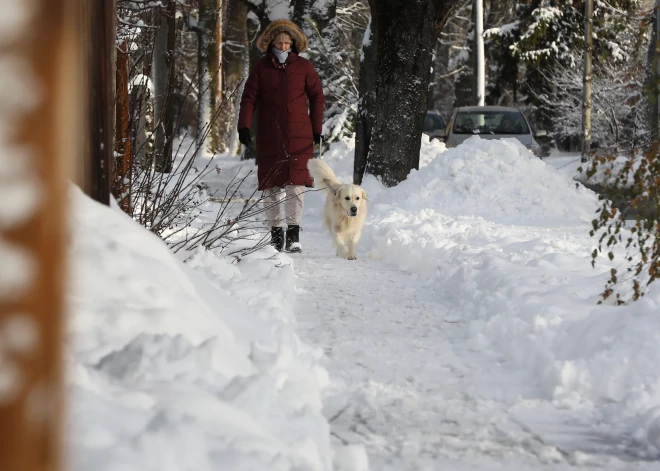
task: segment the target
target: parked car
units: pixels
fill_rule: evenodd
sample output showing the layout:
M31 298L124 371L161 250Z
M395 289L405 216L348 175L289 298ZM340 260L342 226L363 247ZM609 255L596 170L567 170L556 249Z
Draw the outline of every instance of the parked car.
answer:
M459 107L454 110L449 121L445 140L447 147L454 147L460 144L472 135L478 135L484 139L497 139L513 137L517 139L535 155L542 159L544 152L534 137L543 138L547 137L547 131L539 130L533 133L528 121L520 110L514 107L488 106L469 106L467 107Z
M446 124L444 120L440 114L435 112L427 112L424 119L423 128L423 133L429 136L430 140L437 139L444 140L445 136L445 132Z

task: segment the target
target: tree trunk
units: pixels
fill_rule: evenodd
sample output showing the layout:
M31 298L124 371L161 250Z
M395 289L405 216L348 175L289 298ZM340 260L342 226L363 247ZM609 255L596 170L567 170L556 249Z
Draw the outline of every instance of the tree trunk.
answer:
M438 38L435 43L435 50L433 62L433 69L429 87L428 109L438 111L447 120L455 107L461 104L471 104L472 84L473 69L470 67L469 60L458 60L457 54L458 48L467 48L463 55L471 56L468 51L472 50L473 35L468 35L471 29L472 21L467 13L468 7L465 0L462 0L460 6L454 9L442 32L442 37L438 33Z
M209 60L209 65L212 75L213 109L215 116L212 122L212 147L215 152L223 152L225 146L222 145L222 129L220 121L217 117L218 108L223 104L222 56L223 30L223 3L227 0L215 0L215 27L213 30L208 52Z
M309 34L309 57L316 69L326 90L341 88L340 82L345 80L345 71L337 64L341 61L340 56L345 53L339 46L339 34L336 22L337 0L312 0L309 10L308 17L305 21L306 30ZM339 103L341 98L335 93L326 93L324 115L330 119L333 115L343 113L343 108Z
M493 65L488 67L488 104L502 106L517 106L517 95L519 68L519 57L511 53L508 42L501 37L496 40L489 38L486 50L485 63ZM516 0L500 0L496 1L484 2L488 5L487 13L484 17L484 26L486 30L516 21Z
M357 185L361 184L367 165L372 131L375 120L376 98L378 39L377 33L378 29L375 23L379 18L372 13L370 21L365 32L362 50L362 60L360 64L359 86L359 99L356 121L356 133L353 182Z
M660 136L658 125L659 123L659 117L658 102L660 81L657 73L658 65L658 59L656 51L658 46L658 36L656 32L658 28L658 15L660 8L660 0L656 0L653 13L651 34L646 53L647 62L645 70L644 85L643 89L646 91L646 102L642 111L644 120L648 123L648 128L650 128L650 135L647 141L657 140Z
M585 51L584 56L583 95L583 115L582 128L583 132L582 139L582 150L581 161L584 162L588 161L591 145L591 119L592 97L592 75L593 27L593 0L586 0L585 5Z
M238 126L240 102L249 73L250 64L249 55L250 46L247 37L247 30L246 32L246 38L244 42L243 52L241 77L238 88L235 93L235 98L233 102L233 107L234 111L231 128L229 147L230 155L236 155L238 152L238 137L237 126ZM241 156L244 161L247 157L245 151ZM256 142L256 127L255 129L255 144Z
M148 138L147 133L147 126L148 102L150 93L146 78L137 83L133 82L130 94L130 109L132 140L132 153L135 165L143 167L148 166L147 151Z
M215 106L215 99L216 95L213 88L214 75L217 75L218 67L217 49L215 39L217 32L217 20L218 14L216 6L216 0L199 0L199 20L197 29L198 41L198 86L199 94L198 109L197 140L198 153L202 155L210 155L214 154L212 134Z
M256 47L256 40L261 32L268 26L270 20L263 4L257 8L253 4L249 3L248 6L251 12L255 14L258 21L248 21L248 36L251 42L250 49L250 69L263 55L260 50ZM255 159L255 164L257 159L256 144L256 136L258 132L258 118L259 110L258 107L253 116L253 120L250 129L253 137L251 145L246 147L243 155L243 159Z
M133 147L134 162L144 168L150 168L153 164L153 145L150 149L150 140L149 133L153 130L154 118L152 102L154 93L152 76L153 54L155 31L147 28L142 34L139 43L139 54L133 58L137 59L136 67L140 67L142 72L142 80L132 83L131 96L131 125L133 132ZM154 9L146 9L141 16L141 20L148 25L153 25Z
M376 91L375 108L375 120L371 134L366 166L366 171L380 178L384 185L390 187L402 182L412 169L418 169L423 119L425 114L433 46L437 37L438 27L444 25L448 13L455 2L451 0L371 0L372 18L376 17L377 21L372 21L372 29L376 31L377 38Z
M331 42L325 48L329 48L338 44L338 40L336 32L333 27L333 23L336 16L337 0L312 0L308 16L313 21L321 35L319 38L316 30L312 30L309 38L311 46L316 41Z
M126 41L122 41L118 48L116 72L116 112L115 135L115 162L112 193L123 211L130 215L131 211L131 194L130 196L132 173L131 134L130 130L129 75L128 65L129 61L128 48Z
M472 4L468 2L464 1L462 6L457 12L457 17L448 28L448 33L458 37L464 36L464 40L456 45L462 48L465 48L461 58L457 58L457 65L464 68L453 77L454 86L454 100L453 107L466 106L474 105L474 91L476 88L476 76L474 72L476 67L476 60L474 36L474 15L469 15L472 8Z
M175 75L174 53L176 42L176 29L175 25L176 5L175 0L165 0L165 7L161 12L161 17L154 41L153 62L151 71L154 88L154 152L154 158L157 171L168 173L172 171L172 157L174 126L175 117L172 97Z
M247 39L247 21L248 7L242 0L228 0L228 5L222 61L223 83L223 94L227 100L220 111L218 119L222 130L223 145L227 147L230 155L237 155L237 133L236 126L241 93L238 89L244 79L244 67L249 71L249 51L250 45ZM233 99L228 98L233 95Z
M651 107L650 117L649 121L652 132L652 140L660 140L660 46L660 34L657 33L660 31L660 0L656 0L654 7L653 22L653 30L648 53L650 71L646 73L651 79L652 84L648 93L650 103L655 103L656 107Z
M447 118L453 106L454 86L453 82L454 76L448 68L450 45L444 44L440 41L436 40L432 63L433 69L429 89L429 95L427 99L427 110L438 110L443 117Z
M66 247L69 235L66 210L68 203L70 164L79 153L78 142L85 132L81 127L81 114L87 87L80 83L86 58L79 53L78 47L92 48L90 24L81 25L76 20L97 20L86 15L94 8L85 9L81 17L81 4L66 0L57 1L39 0L24 4L17 3L11 8L25 8L27 14L17 14L0 40L0 55L21 67L3 67L3 92L0 104L0 121L11 124L3 138L3 167L0 177L0 184L10 198L0 206L0 240L2 244L2 282L0 286L0 328L2 332L0 374L0 469L4 471L63 471L63 388L64 302L67 279ZM93 7L107 8L112 13L113 2L98 3Z
M311 0L292 0L292 13L291 20L295 23L300 27L304 27L304 22L310 7Z

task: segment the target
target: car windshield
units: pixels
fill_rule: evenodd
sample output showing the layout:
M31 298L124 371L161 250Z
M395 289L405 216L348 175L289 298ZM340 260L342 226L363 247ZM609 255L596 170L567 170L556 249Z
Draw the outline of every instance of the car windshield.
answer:
M435 114L429 113L424 117L423 130L425 132L432 132L439 129L444 129L445 125L444 121L441 116Z
M453 129L454 134L509 134L513 135L526 134L530 133L527 123L521 113L517 111L462 111L457 113Z

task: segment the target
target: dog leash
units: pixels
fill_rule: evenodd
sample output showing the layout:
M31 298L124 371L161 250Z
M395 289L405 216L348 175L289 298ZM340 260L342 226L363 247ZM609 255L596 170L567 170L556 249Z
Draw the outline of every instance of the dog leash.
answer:
M323 139L322 135L319 142L316 146L317 150L317 154L313 157L316 158L320 158L322 154Z

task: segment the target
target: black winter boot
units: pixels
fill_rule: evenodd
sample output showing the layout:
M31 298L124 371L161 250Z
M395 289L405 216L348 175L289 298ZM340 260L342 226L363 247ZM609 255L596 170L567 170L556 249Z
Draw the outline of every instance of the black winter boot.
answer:
M301 253L302 249L301 245L299 241L299 233L300 227L297 225L288 226L286 234L286 240L285 251L293 253Z
M271 241L270 245L271 245L279 252L281 252L284 246L284 232L282 227L271 227Z

